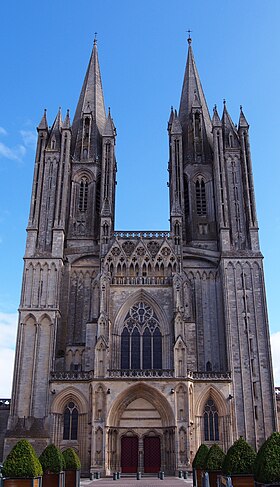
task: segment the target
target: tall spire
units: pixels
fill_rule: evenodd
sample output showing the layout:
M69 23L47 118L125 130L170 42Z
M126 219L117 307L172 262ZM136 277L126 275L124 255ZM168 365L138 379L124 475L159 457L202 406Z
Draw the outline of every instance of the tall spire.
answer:
M212 130L211 120L199 76L195 62L192 47L191 45L192 41L189 35L188 42L189 46L188 50L188 54L184 78L182 91L180 103L179 116L180 121L183 127L189 123L191 110L195 106L200 105L207 135L209 142L212 140L211 130Z
M92 113L93 121L95 122L100 133L102 133L105 124L106 118L101 78L100 68L98 59L97 42L95 37L93 47L88 67L80 95L74 118L73 123L73 139L76 140L79 127L80 121L84 113Z

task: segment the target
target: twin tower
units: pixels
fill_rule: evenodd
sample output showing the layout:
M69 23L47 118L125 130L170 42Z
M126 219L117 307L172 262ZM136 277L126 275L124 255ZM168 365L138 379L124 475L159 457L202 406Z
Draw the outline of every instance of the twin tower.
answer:
M247 121L241 109L238 127L233 123L225 105L221 119L215 107L211 120L189 40L189 46L179 111L171 111L168 124L169 148L170 229L162 231L115 231L115 214L116 162L115 153L116 130L110 113L106 114L96 45L95 41L73 122L67 113L63 121L60 111L50 129L45 113L38 127L38 137L21 298L11 411L5 443L6 454L20 436L29 438L39 453L51 441L61 448L73 447L81 457L83 473L142 472L150 473L162 470L170 474L189 465L199 445L217 443L225 450L241 435L256 448L276 429L275 404L262 261L258 239L258 230Z

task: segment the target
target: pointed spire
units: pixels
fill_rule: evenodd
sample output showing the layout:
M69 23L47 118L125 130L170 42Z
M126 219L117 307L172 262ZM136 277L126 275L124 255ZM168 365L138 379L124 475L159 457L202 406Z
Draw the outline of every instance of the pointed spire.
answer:
M103 131L103 135L106 136L115 136L116 134L116 132L112 117L111 118L110 107L109 108L108 115L106 119L105 126Z
M211 121L206 101L195 62L191 44L191 39L189 36L188 41L189 46L188 50L188 54L185 72L181 97L180 103L179 116L182 126L188 123L191 110L194 105L201 107L208 140L211 141L212 139L211 133L212 127Z
M222 124L217 110L217 106L215 104L213 111L212 123L213 127L220 127Z
M67 113L66 114L65 119L62 126L63 129L69 129L71 126L70 116L69 113L69 109L67 109Z
M46 115L47 111L48 110L44 109L44 113L42 118L37 128L37 130L48 130L48 126L47 117Z
M241 105L240 108L240 113L239 124L239 128L247 128L248 130L249 126L249 125L244 115L243 110Z
M101 133L104 128L106 117L100 70L98 58L97 45L97 41L95 37L93 47L88 67L80 95L76 111L73 122L73 130L76 136L77 133L79 122L84 112L91 112L96 123L100 133Z

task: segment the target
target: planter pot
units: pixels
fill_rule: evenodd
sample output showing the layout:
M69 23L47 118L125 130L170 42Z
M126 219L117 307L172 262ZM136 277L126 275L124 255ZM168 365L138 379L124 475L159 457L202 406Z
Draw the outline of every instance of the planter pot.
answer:
M201 469L195 469L196 475L196 486L198 487L202 487L202 475L204 471Z
M44 473L42 487L65 487L65 477L64 472L61 472L57 474L51 473Z
M254 478L253 474L245 474L243 475L231 475L231 478L233 487L254 487Z
M34 478L12 478L4 479L3 482L3 487L41 487L42 483L42 477L38 477Z
M80 470L65 470L65 486L68 487L79 487L80 485Z
M217 487L217 477L221 475L221 471L210 471L208 472L209 476L209 479L210 487Z

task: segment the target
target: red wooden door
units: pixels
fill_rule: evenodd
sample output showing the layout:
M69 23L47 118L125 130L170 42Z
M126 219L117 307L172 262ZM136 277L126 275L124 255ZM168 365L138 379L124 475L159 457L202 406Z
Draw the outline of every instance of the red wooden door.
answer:
M121 468L123 473L133 473L137 472L138 468L138 439L136 436L128 437L121 437Z
M154 473L160 471L161 467L161 456L160 437L144 437L144 471L148 473Z

